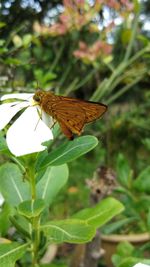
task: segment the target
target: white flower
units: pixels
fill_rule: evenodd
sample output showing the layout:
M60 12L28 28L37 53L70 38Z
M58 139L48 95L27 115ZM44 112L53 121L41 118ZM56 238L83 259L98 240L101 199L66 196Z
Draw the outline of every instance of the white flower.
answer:
M18 94L13 94L5 95L1 97L1 101L6 100L12 100L8 103L2 103L0 106L0 130L2 130L10 121L17 113L23 109L26 109L22 113L14 122L9 128L6 135L6 141L9 149L14 155L19 156L36 152L43 151L46 147L42 143L49 140L53 138L52 132L49 127L52 125L52 118L43 111L41 112L42 120L39 115L39 111L40 107L36 106L33 98L33 94L23 93Z

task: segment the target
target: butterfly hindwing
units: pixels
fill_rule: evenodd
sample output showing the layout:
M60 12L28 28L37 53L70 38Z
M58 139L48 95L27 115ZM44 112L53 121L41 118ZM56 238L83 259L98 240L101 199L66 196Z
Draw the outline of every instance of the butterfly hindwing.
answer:
M85 124L86 118L86 116L84 110L79 106L75 105L72 103L64 103L66 102L62 103L64 104L60 103L56 105L55 103L55 107L53 106L52 105L54 117L60 124L65 124L65 125L72 133L80 135Z

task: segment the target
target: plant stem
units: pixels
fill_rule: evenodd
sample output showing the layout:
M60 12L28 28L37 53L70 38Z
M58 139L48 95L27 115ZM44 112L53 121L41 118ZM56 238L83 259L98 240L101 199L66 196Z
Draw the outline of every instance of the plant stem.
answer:
M58 63L61 56L63 52L64 46L64 44L62 44L62 45L58 51L57 52L55 59L52 64L50 68L50 72L53 72Z
M137 29L139 18L139 12L137 12L134 19L133 25L132 32L131 36L130 41L127 48L124 59L124 61L127 61L129 58L131 54L134 43L136 37Z
M143 78L144 74L142 75L140 75L137 79L133 80L134 81L126 85L120 90L116 93L107 101L106 100L107 104L108 104L112 103L112 102L122 95L126 92L133 86L136 84Z
M116 78L117 77L121 74L126 67L126 65L123 61L123 63L121 63L118 67L112 74L109 79L105 80L104 81L98 88L95 92L91 98L92 101L96 101L100 99L100 98L104 96L107 91L110 90L111 87L113 82Z
M32 265L33 267L37 267L38 265L37 259L38 257L38 250L40 238L39 227L40 221L40 217L36 216L38 217L33 217L31 221L31 227L32 245ZM31 167L29 171L30 182L31 188L31 197L32 205L34 205L34 201L36 200L36 189L35 176L35 172L33 167Z
M109 79L104 79L104 81L99 85L97 89L92 96L90 100L95 101L97 101L101 99L105 94L106 97L106 94L116 88L116 86L120 83L120 79L117 78L121 75L122 75L123 71L124 71L139 58L146 53L148 53L150 50L150 45L148 45L145 47L134 55L134 56L129 59L128 61L120 63L116 69L111 75ZM115 82L115 86L114 88L114 84Z

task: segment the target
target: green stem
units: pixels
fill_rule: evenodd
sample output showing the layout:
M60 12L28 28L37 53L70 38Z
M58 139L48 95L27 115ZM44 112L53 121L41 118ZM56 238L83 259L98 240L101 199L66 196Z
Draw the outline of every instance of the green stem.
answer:
M131 54L134 43L136 36L137 30L139 19L139 12L137 12L135 16L132 29L132 33L131 36L130 41L127 48L124 59L124 61L127 61L129 58Z
M77 84L79 80L79 79L77 76L68 87L65 92L65 95L69 95L69 92L70 94L73 90L74 92L74 89Z
M35 178L33 170L31 170L30 173L30 177L31 191L31 198L33 202L36 198L36 189L35 182Z
M85 77L85 78L82 79L77 85L74 89L74 91L77 90L88 82L96 72L97 71L95 68L91 70Z
M70 62L63 74L59 82L58 88L57 86L56 89L56 94L59 94L59 91L62 86L64 83L69 74L69 73L71 70L72 64L71 66Z
M33 266L37 266L36 267L38 266L38 251L40 238L40 234L39 229L40 219L39 217L35 217L34 219L33 217L32 224L32 239L33 243L32 250L32 262Z
M110 91L115 88L114 85L114 81L116 86L119 84L120 80L120 79L117 78L121 75L122 75L123 71L132 64L139 58L146 53L148 53L150 50L150 45L148 45L137 53L131 58L127 61L126 62L122 62L111 75L109 79L104 79L104 81L99 85L97 89L92 96L90 100L94 101L98 101L99 100Z
M108 104L112 103L112 102L122 95L129 90L132 86L136 84L143 78L144 74L142 75L136 79L135 80L134 79L132 83L128 84L125 86L115 94L107 101L105 102Z
M106 92L110 90L111 87L113 82L116 78L117 77L121 74L126 67L126 63L122 62L124 63L121 63L118 67L112 74L109 79L103 81L103 83L98 88L91 98L92 101L96 101L98 100L105 95Z
M102 82L103 83L100 83L96 90L93 94L90 99L90 101L96 101L100 99L100 96L101 92L107 83L108 81L109 80L105 78Z
M38 250L40 239L39 225L40 223L40 217L34 217L31 221L31 227L32 245L32 265L33 267L37 267L38 265L38 261L37 263L38 257ZM35 173L34 168L30 167L32 168L29 170L30 183L31 187L31 195L32 205L36 199L36 188L35 177Z
M64 46L64 44L62 44L62 45L58 51L57 52L55 60L54 59L53 63L50 68L50 72L54 72L53 71L57 65L60 58L63 52Z
M128 62L127 66L128 66L134 62L140 57L144 55L145 53L149 53L150 51L150 44L148 44L148 45L135 54L135 55L128 60Z

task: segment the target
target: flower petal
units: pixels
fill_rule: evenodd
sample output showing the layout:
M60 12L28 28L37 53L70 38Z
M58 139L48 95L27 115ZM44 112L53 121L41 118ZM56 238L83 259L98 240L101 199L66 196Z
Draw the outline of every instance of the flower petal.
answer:
M20 102L22 103L16 102L12 102L14 103L5 103L0 105L0 130L4 128L9 122L16 114L19 111L25 107L29 106L29 103L27 102Z
M45 112L44 111L43 109L42 112L42 120L50 129L54 124L54 119L49 115ZM39 112L41 112L41 110L42 109L38 108Z
M3 100L12 99L28 100L32 97L33 97L34 94L26 93L20 93L16 94L7 94L2 96L1 98L2 102Z
M45 149L46 147L40 144L42 143L49 140L54 138L53 137L52 132L46 125L39 117L36 107L28 107L22 114L13 124L9 129L7 132L6 140L9 148L12 153L17 156L21 156L23 155L41 151Z

